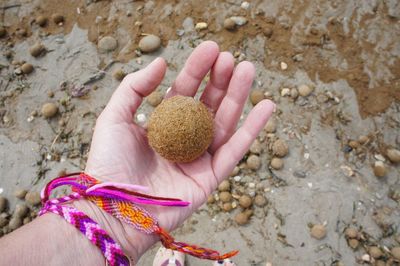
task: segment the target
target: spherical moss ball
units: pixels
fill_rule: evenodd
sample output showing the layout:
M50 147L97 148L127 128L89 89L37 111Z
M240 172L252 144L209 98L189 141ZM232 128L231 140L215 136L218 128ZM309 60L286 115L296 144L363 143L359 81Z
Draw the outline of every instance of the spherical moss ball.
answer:
M201 156L207 149L212 142L213 132L213 117L205 105L191 97L181 96L175 96L165 100L155 108L149 119L148 128L148 138L150 146L158 153L169 161L183 163L192 161Z

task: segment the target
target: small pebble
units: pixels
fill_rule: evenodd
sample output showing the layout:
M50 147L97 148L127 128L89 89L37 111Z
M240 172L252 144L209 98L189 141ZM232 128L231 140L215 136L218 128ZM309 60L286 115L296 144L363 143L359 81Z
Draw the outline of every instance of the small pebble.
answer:
M154 91L154 92L147 96L146 100L151 106L155 107L159 105L161 103L163 99L163 95L162 93L158 91Z
M353 250L357 249L358 245L359 245L359 241L356 239L350 239L348 240L348 244Z
M33 206L39 205L41 202L41 198L39 193L35 191L31 191L26 194L25 199L26 202Z
M207 203L210 204L214 203L215 201L215 199L213 195L209 195L207 199Z
M350 227L345 230L345 235L346 237L351 239L353 238L357 238L358 234L358 230L354 228Z
M34 71L32 70L34 69L32 64L26 63L25 63L20 67L22 72L25 74L29 74Z
M17 216L23 218L28 214L29 210L29 209L26 204L17 204L15 208L14 215L15 216Z
M400 163L400 151L396 149L388 149L387 152L387 156L392 163Z
M299 93L297 89L296 88L292 88L290 91L290 97L293 99L297 99L299 95Z
M195 29L198 30L203 30L208 28L208 24L205 22L199 22L195 25Z
M246 1L244 1L243 3L242 1L241 8L247 10L248 10L250 6L250 3Z
M17 198L22 200L23 199L24 199L27 193L27 190L23 189L17 189L16 191L15 189L14 196Z
M263 91L259 89L254 89L256 90L252 90L250 94L250 100L254 107L257 103L258 103L264 99L264 93Z
M232 197L231 193L227 192L228 191L224 191L219 193L219 198L222 202L227 203L225 202L230 202L232 199Z
M275 157L271 159L270 165L273 169L278 170L282 169L284 164L283 160L280 158Z
M278 157L284 157L288 154L289 150L289 148L285 141L281 139L277 139L273 144L272 149L273 154L277 156Z
M234 176L234 180L237 182L240 182L241 180L241 176L237 175L238 176Z
M313 87L303 84L298 87L299 95L303 97L306 97L310 95L313 91Z
M226 204L225 202L222 206L222 209L226 212L230 212L233 208L232 209L232 204L228 202Z
M144 125L147 120L147 118L145 114L144 113L140 113L138 114L137 114L136 118L139 125Z
M383 253L380 248L376 247L377 246L373 246L369 248L369 254L370 254L372 258L376 259L380 258L383 254Z
M398 247L393 247L391 250L392 255L396 260L400 260L400 246L396 246Z
M8 203L7 199L4 197L0 196L0 213L5 211L7 207Z
M259 169L261 165L261 158L260 160L259 156L252 154L254 155L250 155L247 159L246 162L248 169L255 170Z
M230 184L229 180L224 180L219 184L218 189L220 192L225 191L229 191L230 189Z
M259 140L257 138L252 144L250 147L250 149L249 149L251 153L258 154L260 154L262 150L261 144Z
M247 208L251 207L252 203L252 198L248 195L242 195L239 199L239 204L241 207L246 209Z
M42 106L41 110L41 114L46 118L51 118L55 116L58 112L58 108L56 104L52 103L46 103Z
M236 28L236 24L235 21L230 18L228 18L224 20L224 24L223 25L226 30L230 30L231 31L235 29Z
M361 136L360 136L358 141L362 144L366 144L369 140L368 136L363 135Z
M146 36L140 40L139 45L140 50L145 53L148 53L153 52L159 49L161 45L161 40L158 36L152 35L148 35Z
M246 24L248 22L246 18L241 16L233 16L229 18L232 19L235 23L238 26L242 26Z
M370 262L371 260L371 258L369 254L365 254L361 256L361 259L366 262Z
M19 228L22 224L22 219L20 217L16 216L14 216L9 222L9 227L11 230L15 230Z
M247 213L243 212L239 213L235 216L235 222L239 225L244 225L248 223L249 221L249 215Z
M320 240L324 238L325 238L327 232L325 226L321 224L317 224L312 227L310 232L312 237L316 239Z
M280 65L281 70L287 70L288 66L287 63L283 62L281 62Z
M64 17L60 14L56 13L52 15L52 19L55 24L59 24L64 22Z
M101 53L105 53L113 51L117 48L118 44L117 40L114 37L110 36L105 36L99 40L98 45L99 50Z
M36 23L41 27L42 27L46 26L47 22L47 18L45 16L39 15L36 19Z
M118 69L114 71L113 75L114 79L116 79L118 81L122 81L127 74L121 69Z
M268 133L272 133L276 132L277 126L276 120L274 118L270 118L267 123L265 127L265 131Z
M360 146L360 143L358 141L352 140L347 144L351 147L351 148L356 149Z
M267 200L264 196L260 195L257 195L254 200L255 205L259 207L263 207L267 204Z
M34 44L36 45L31 46L29 50L30 54L34 57L37 57L41 55L45 52L45 48L42 44L38 43Z
M385 176L387 171L386 170L385 164L381 161L376 161L374 164L373 171L375 176L378 177L383 177Z

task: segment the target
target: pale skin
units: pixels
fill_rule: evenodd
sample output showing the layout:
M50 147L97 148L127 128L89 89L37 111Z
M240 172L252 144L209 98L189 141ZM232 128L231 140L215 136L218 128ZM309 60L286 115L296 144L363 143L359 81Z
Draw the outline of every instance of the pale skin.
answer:
M150 188L149 194L153 195L178 198L192 203L189 207L144 207L155 216L162 227L172 230L179 226L197 209L201 206L224 178L228 177L236 164L244 155L271 115L275 106L270 100L263 100L253 108L240 128L236 129L255 76L254 66L249 62L241 62L235 68L233 56L227 52L220 52L217 44L208 40L202 43L193 51L182 70L177 77L166 97L177 95L194 96L207 73L211 72L211 77L200 99L214 114L215 128L214 140L206 153L192 163L180 164L167 161L154 152L148 144L146 136L146 129L132 122L136 111L142 102L143 98L156 89L164 77L167 68L166 63L162 58L158 58L142 70L128 75L121 83L97 120L90 151L85 172L101 180L143 185ZM5 265L104 265L104 259L100 252L76 229L54 214L47 214L0 239L0 257ZM123 248L130 257L135 264L142 254L157 241L157 237L143 234L102 211L87 201L82 200L74 203L75 207L83 211L99 223ZM212 242L208 247L212 248Z

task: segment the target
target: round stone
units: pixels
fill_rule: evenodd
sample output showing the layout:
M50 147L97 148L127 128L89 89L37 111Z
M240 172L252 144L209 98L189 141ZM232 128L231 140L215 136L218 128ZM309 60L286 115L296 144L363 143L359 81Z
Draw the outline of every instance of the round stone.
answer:
M273 144L272 148L273 154L277 156L278 157L284 157L288 154L289 150L289 148L285 141L281 139L277 139Z
M23 218L28 214L29 210L29 209L26 204L17 204L15 208L14 215L15 216L17 216Z
M9 227L11 230L15 230L19 228L22 224L22 219L20 217L14 216L9 222Z
M383 254L383 253L380 248L379 248L376 246L371 246L369 249L369 254L370 254L372 258L376 259L380 258Z
M228 18L224 20L224 24L223 25L226 30L234 30L236 28L236 24L235 21L230 18Z
M47 18L45 16L39 15L36 19L36 23L41 27L42 27L46 26L47 22Z
M259 140L257 138L252 144L250 147L250 152L256 154L260 154L262 150L261 144Z
M309 96L313 91L313 87L303 84L298 87L298 89L299 95L305 97Z
M257 103L258 103L264 99L264 93L263 91L259 89L254 89L256 90L252 90L250 94L250 100L254 107Z
M375 176L378 177L383 177L385 176L387 171L386 170L385 164L381 161L376 161L374 164L373 171Z
M230 184L229 180L224 180L219 184L218 189L218 190L222 192L223 191L229 191L230 189Z
M259 207L264 207L267 203L268 202L266 198L265 197L261 195L257 195L254 200L255 205Z
M118 69L114 71L113 75L114 79L116 79L118 81L122 81L127 74L121 69Z
M27 190L23 189L17 189L16 191L15 189L14 196L17 198L22 200L23 199L24 199L27 193Z
M117 48L118 44L117 40L111 36L105 36L99 40L98 45L99 50L101 53L105 53L113 51Z
M400 151L396 149L388 149L387 152L387 156L392 163L400 163Z
M244 225L248 223L249 221L249 215L247 213L243 212L239 213L235 216L235 222L239 225Z
M260 160L259 156L252 154L254 155L251 155L247 158L246 163L248 168L252 170L256 170L260 168L261 164L261 158Z
M21 67L21 71L25 74L29 74L34 71L32 70L34 69L32 64L26 63L24 63Z
M271 160L270 164L273 169L278 170L282 169L284 164L283 160L280 158L275 157Z
M42 106L41 113L45 118L51 118L55 116L58 112L58 108L56 104L52 103L46 103Z
M267 123L265 127L265 131L268 133L272 133L276 132L277 126L276 120L274 118L270 118Z
M358 245L359 245L359 241L356 239L349 239L348 244L352 249L357 249Z
M358 234L358 230L354 228L350 227L346 229L345 232L346 237L351 239L353 238L357 238Z
M158 36L154 35L148 35L146 36L140 40L139 45L140 50L145 53L148 53L153 52L159 49L161 45L161 40Z
M310 232L312 237L316 239L320 240L324 238L325 238L327 232L325 226L321 224L317 224L312 227Z
M227 203L225 202L230 202L232 198L232 197L231 193L227 192L228 191L224 191L219 193L219 198L222 202Z
M239 199L239 204L241 207L246 209L247 208L251 207L252 203L252 198L248 195L242 195Z
M147 96L146 100L151 106L155 107L159 105L161 103L163 99L163 95L162 93L158 91L154 91L154 92Z
M37 57L41 55L45 52L45 48L41 43L38 43L34 44L34 45L30 47L29 51L30 53L33 57Z
M41 202L41 198L39 193L35 191L30 191L32 192L28 192L25 197L25 201L29 203L30 205L35 206L40 204Z

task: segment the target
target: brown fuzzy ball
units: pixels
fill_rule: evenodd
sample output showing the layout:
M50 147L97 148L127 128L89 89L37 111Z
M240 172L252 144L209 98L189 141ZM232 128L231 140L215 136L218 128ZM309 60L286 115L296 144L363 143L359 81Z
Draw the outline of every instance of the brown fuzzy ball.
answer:
M148 127L148 137L150 146L163 157L170 161L182 163L192 161L196 159L204 153L212 142L213 134L213 117L205 105L197 101L191 97L179 96L174 97L164 100L153 112L149 120Z

